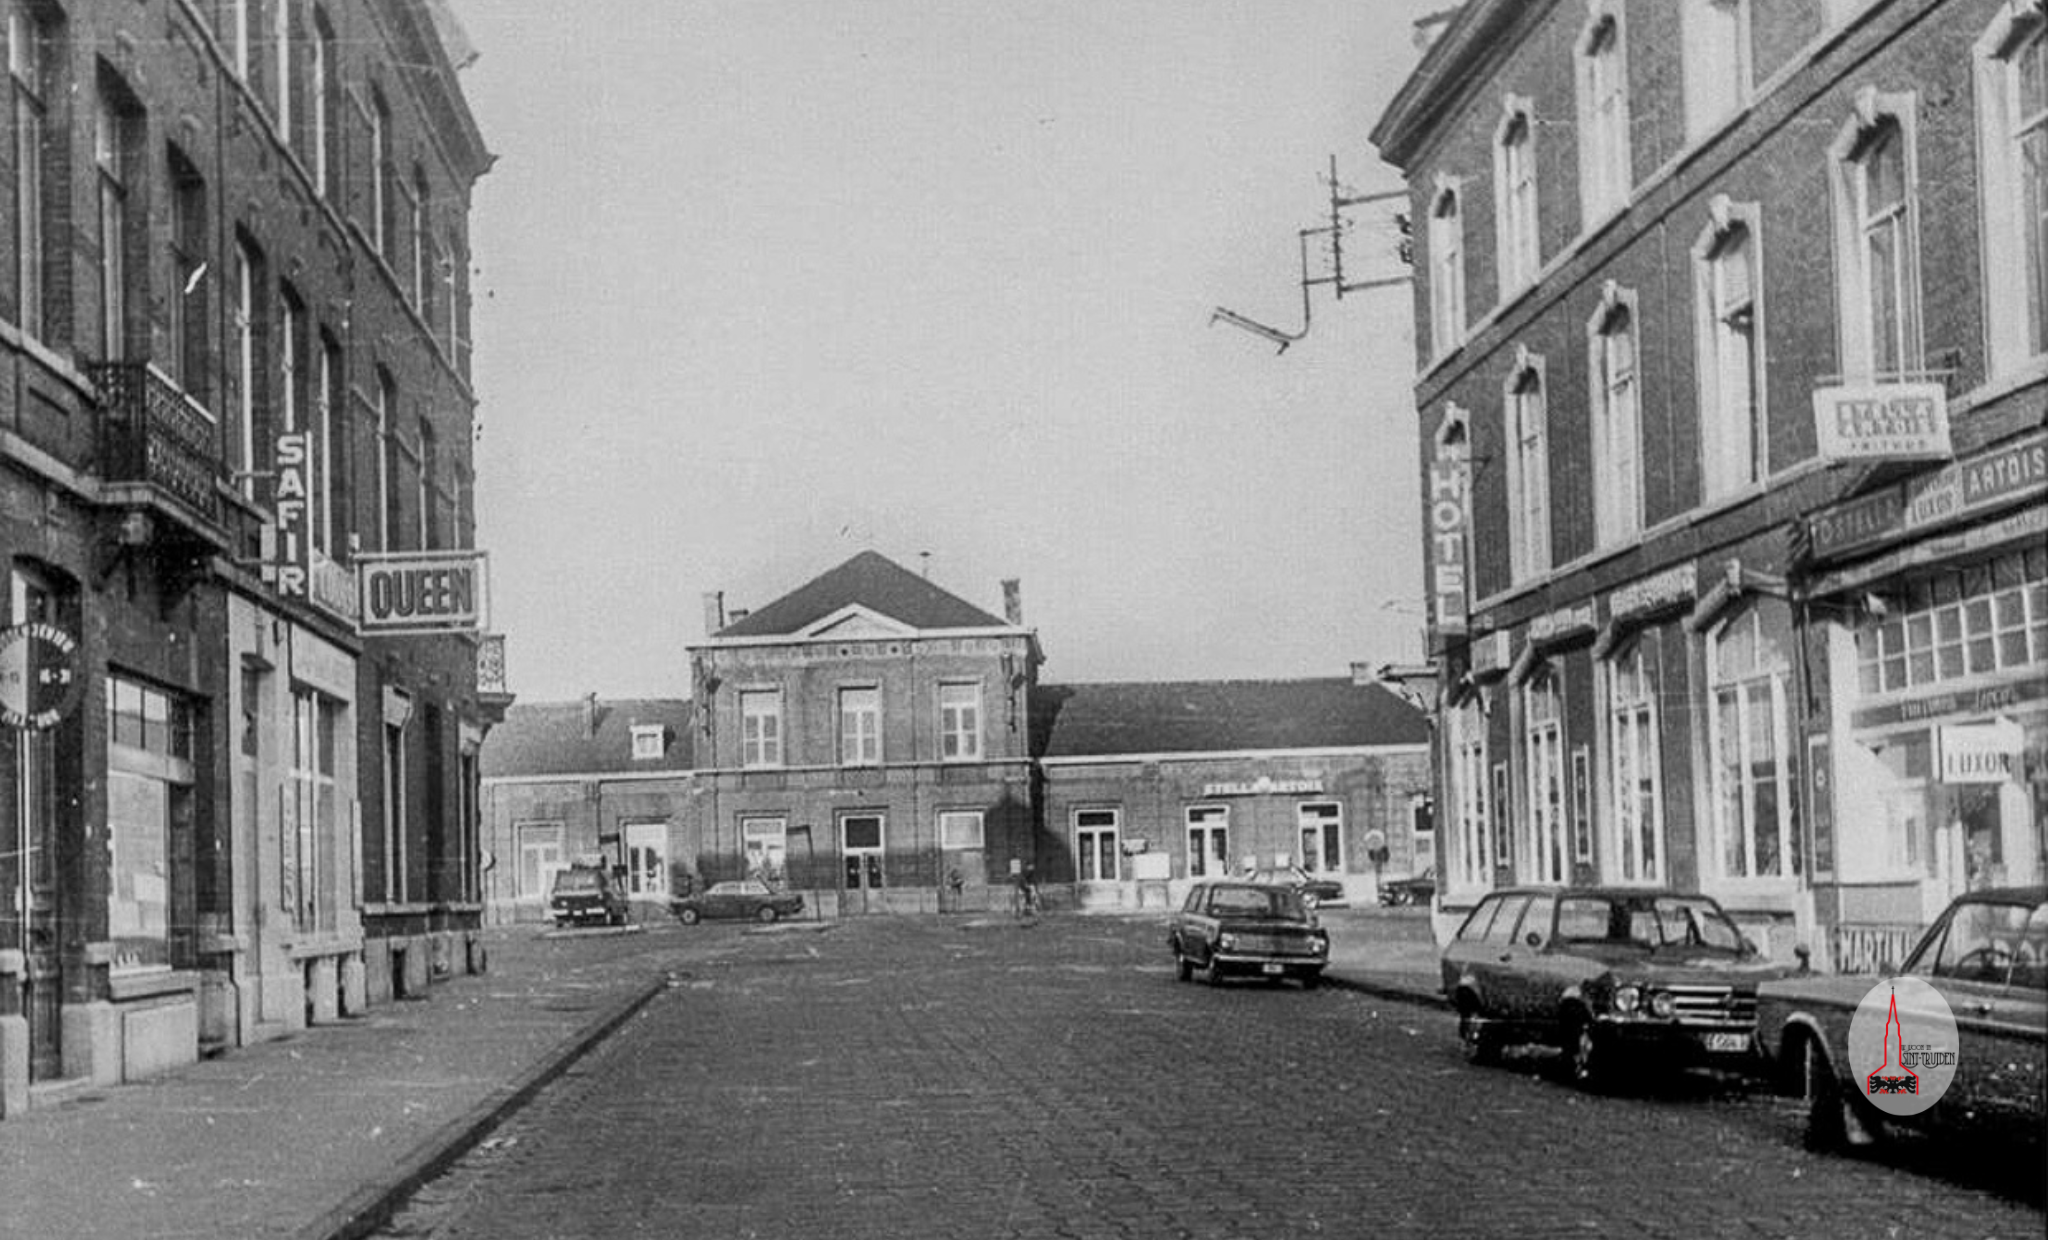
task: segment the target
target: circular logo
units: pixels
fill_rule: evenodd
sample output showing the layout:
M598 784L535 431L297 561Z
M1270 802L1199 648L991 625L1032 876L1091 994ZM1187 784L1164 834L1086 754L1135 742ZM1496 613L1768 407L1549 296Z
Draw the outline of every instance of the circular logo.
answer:
M1913 1116L1933 1106L1947 1090L1956 1073L1959 1039L1955 1017L1942 995L1920 977L1902 976L1879 981L1861 1000L1849 1025L1848 1060L1852 1077L1875 1108L1894 1116Z
M39 622L0 629L0 725L27 730L47 730L61 721L76 703L82 684L77 658L78 642L70 633L53 625Z

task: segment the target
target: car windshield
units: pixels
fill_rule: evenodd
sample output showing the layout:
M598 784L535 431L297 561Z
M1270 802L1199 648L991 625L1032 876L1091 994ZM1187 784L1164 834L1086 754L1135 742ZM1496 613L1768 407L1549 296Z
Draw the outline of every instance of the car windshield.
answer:
M1704 948L1740 952L1743 948L1742 936L1716 905L1702 897L1662 896L1651 897L1574 895L1560 901L1556 936L1564 941L1627 944L1653 951L1662 948Z
M557 874L554 886L555 891L591 891L598 890L600 886L600 877L598 872L590 870L566 870Z
M1256 917L1303 918L1306 914L1300 898L1293 891L1277 888L1243 887L1219 887L1211 893L1208 912L1219 917Z
M1959 901L1948 915L1947 924L1929 935L1906 965L1905 971L1912 974L2033 987L2048 985L2048 906L1976 900Z

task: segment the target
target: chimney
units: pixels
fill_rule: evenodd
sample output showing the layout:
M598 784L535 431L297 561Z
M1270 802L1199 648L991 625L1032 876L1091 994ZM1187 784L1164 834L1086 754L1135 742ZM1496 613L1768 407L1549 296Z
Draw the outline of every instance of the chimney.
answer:
M585 695L584 704L584 718L587 736L593 737L597 734L599 717L598 695L593 691Z
M733 608L729 615L729 623L736 624L745 619L751 614L750 609L740 608Z
M1023 627L1023 617L1021 601L1021 584L1018 578L1003 579L1001 583L1005 621L1009 624L1018 627Z
M704 623L706 637L713 636L726 625L722 592L712 591L703 593Z

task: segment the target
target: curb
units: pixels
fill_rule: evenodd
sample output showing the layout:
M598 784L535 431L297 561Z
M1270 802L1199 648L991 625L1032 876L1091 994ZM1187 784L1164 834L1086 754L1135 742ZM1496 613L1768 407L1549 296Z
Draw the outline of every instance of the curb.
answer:
M496 1089L468 1111L429 1135L406 1154L382 1183L369 1183L292 1233L293 1240L360 1240L388 1222L413 1193L477 1145L506 1115L518 1108L668 987L667 977L647 982L548 1052L540 1061Z
M1440 992L1420 990L1396 983L1362 979L1326 970L1323 975L1323 985L1344 989L1385 999L1411 1003L1448 1010L1451 1005Z

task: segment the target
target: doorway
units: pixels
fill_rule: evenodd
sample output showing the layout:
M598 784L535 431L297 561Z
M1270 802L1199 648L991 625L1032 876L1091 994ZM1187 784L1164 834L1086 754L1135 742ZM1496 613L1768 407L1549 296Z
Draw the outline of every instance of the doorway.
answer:
M843 888L845 905L847 912L864 913L882 910L885 882L884 846L885 822L880 814L851 814L841 817Z

